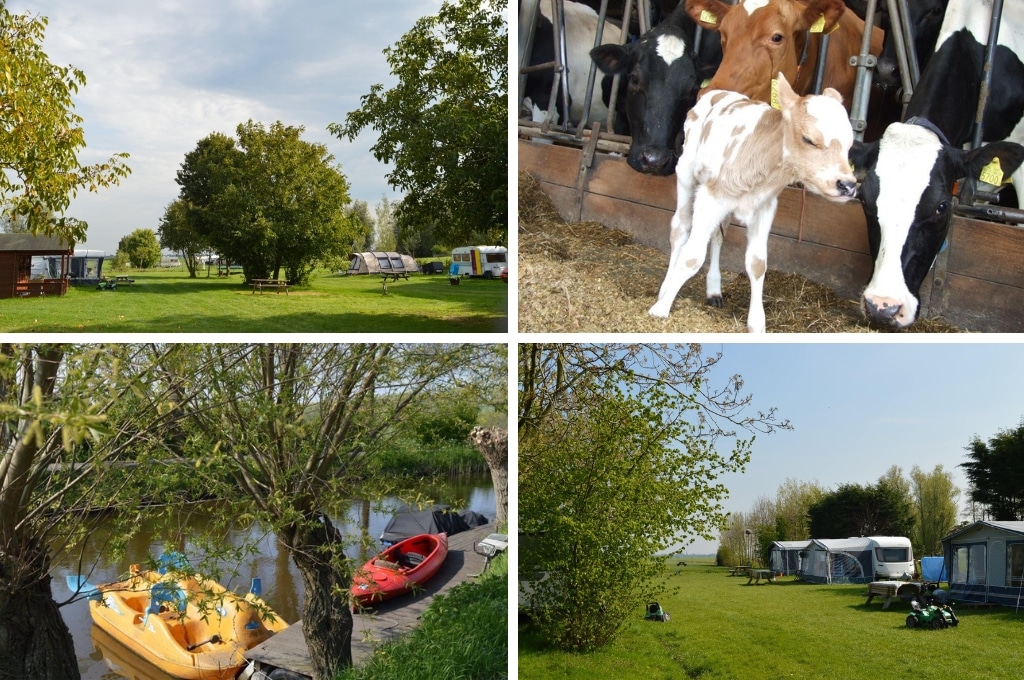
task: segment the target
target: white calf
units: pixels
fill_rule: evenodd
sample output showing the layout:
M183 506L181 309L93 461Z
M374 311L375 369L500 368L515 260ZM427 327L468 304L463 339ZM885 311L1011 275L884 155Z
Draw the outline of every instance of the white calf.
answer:
M648 312L653 316L667 317L678 290L702 267L710 239L713 253L707 280L707 300L710 305L721 306L720 250L730 214L749 230L745 266L752 286L748 325L749 332L765 332L765 319L762 296L767 254L767 241L777 207L777 196L787 184L798 182L830 200L845 201L856 196L856 182L847 158L854 136L839 93L829 87L823 95L798 97L780 72L778 79L779 110L733 92L718 90L705 93L687 116L684 148L677 166L677 209L672 220L670 264L657 301Z

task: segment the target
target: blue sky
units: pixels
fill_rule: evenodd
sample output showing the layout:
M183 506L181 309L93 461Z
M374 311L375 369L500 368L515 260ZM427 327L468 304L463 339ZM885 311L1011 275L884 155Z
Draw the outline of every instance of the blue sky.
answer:
M138 228L156 229L166 205L176 198L175 174L185 154L213 130L233 135L237 125L250 119L269 124L277 120L306 128L304 140L326 144L351 184L350 196L375 205L383 194L391 200L400 198L384 180L389 168L377 162L369 151L377 135L370 129L351 142L334 139L325 129L330 122L343 122L372 84L394 85L382 51L399 40L420 17L437 13L442 0L391 0L377 3L348 0L67 0L11 0L6 4L12 13L30 12L50 18L44 46L54 64L72 64L86 73L87 83L76 98L76 112L83 117L88 147L78 158L85 163L103 162L116 152L129 151L132 174L119 186L96 194L82 193L67 213L90 223L87 247L114 253L120 238Z
M722 352L723 358L713 374L719 381L737 372L744 377L746 391L754 396L753 407L762 410L774 405L782 418L788 418L795 429L757 437L746 473L722 477L731 493L724 506L731 511L749 511L755 499L763 495L774 498L778 486L788 477L834 487L842 482L873 483L894 464L908 472L915 465L930 471L938 463L949 469L966 496L966 480L957 465L965 461L965 448L976 433L985 441L1002 429L1016 428L1024 416L1024 345L983 343L960 344L899 342L846 344L758 343L703 344L706 353ZM713 552L717 544L699 541L686 549L692 553Z

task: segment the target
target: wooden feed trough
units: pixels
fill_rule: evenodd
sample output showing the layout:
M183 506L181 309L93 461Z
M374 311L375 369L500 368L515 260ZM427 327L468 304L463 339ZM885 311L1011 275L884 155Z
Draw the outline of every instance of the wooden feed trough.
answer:
M643 175L630 168L622 157L598 153L588 141L583 150L520 138L518 142L519 170L530 172L567 222L594 221L631 234L635 242L661 250L667 257L669 249L669 223L675 208L675 176L659 177ZM935 262L920 291L921 307L919 318L937 319L966 330L981 332L1024 332L1024 231L1015 226L953 216L946 247ZM874 268L869 252L865 219L860 202L836 204L794 188L787 188L779 198L779 207L769 241L769 270L797 274L826 286L847 299L858 300ZM742 272L746 237L744 227L734 224L728 231L722 254L722 271Z

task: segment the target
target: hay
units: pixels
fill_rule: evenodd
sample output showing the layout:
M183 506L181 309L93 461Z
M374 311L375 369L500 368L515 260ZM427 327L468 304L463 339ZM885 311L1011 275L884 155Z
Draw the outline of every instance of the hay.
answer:
M702 272L685 284L674 302L669 319L657 319L646 314L658 294L668 261L663 252L633 243L632 236L594 222L565 223L549 198L529 172L519 172L519 332L676 332L699 333L745 332L750 292L747 275L722 272L724 306L716 309L705 304L705 276ZM768 270L764 288L764 305L768 332L872 333L856 300L843 299L828 288L797 275ZM920 319L907 332L944 333L963 332L941 320Z

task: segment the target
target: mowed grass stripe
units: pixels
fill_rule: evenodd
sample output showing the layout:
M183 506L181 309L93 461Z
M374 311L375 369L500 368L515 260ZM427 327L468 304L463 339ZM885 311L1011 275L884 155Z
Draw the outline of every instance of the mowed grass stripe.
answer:
M307 287L295 287L287 293L270 291L255 294L238 276L189 279L183 271L174 270L131 273L136 284L111 291L97 290L91 286L71 288L65 297L0 299L0 332L298 332L365 333L504 332L507 328L508 285L496 280L465 279L459 286L450 285L446 276L411 275L409 279L388 283L386 296L378 276L343 276L323 272Z
M664 595L655 597L672 619L666 623L645 621L640 608L624 628L621 636L609 647L590 654L567 654L549 649L529 626L519 626L518 677L523 680L543 678L686 678L751 680L791 678L815 679L900 678L947 680L1024 677L1024 608L1019 615L1010 608L977 608L955 605L961 626L945 630L909 630L904 625L910 606L897 600L884 612L879 598L866 606L866 585L819 585L799 583L792 577L783 578L779 584L747 585L747 578L727 577L727 570L705 561L687 558L688 567L675 568L675 560L668 563L669 582Z

